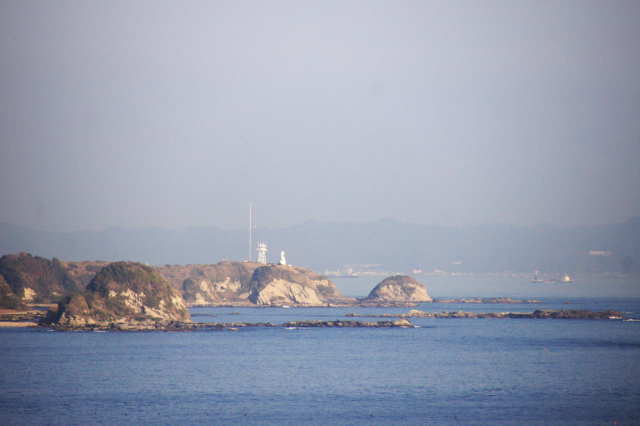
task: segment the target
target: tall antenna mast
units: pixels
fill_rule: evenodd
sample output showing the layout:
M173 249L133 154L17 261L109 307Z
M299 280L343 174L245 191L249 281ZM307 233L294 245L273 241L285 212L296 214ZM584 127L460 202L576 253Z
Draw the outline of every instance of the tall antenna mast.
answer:
M252 243L251 239L252 227L252 203L250 203L250 219L249 245L249 254L250 252L249 262L251 262L252 258Z

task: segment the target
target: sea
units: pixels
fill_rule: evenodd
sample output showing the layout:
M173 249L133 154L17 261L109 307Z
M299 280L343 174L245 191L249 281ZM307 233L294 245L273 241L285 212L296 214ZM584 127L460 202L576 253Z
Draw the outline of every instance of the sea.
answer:
M566 284L535 284L517 277L420 277L433 298L486 297L536 298L540 304L420 304L423 311L530 312L536 309L561 309L618 310L629 319L623 320L461 319L410 319L417 328L241 328L237 331L151 332L57 332L44 329L0 328L0 425L173 425L177 424L252 425L640 425L640 282L634 280L593 279ZM371 315L406 313L410 308L190 308L195 322L267 322L277 324L300 319L345 320L347 313ZM346 283L335 281L344 294L359 296L371 288L365 281ZM374 321L385 318L359 318Z

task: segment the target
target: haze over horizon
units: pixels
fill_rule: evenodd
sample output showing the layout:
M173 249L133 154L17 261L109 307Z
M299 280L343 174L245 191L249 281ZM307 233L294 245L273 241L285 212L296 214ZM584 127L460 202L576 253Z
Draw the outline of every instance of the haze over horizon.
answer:
M253 203L254 225L271 229L289 227L311 220L322 222L371 222L387 217L405 223L459 226L492 222L528 226L544 223L566 227L619 223L640 214L640 1L551 2L284 1L264 2L23 2L0 0L0 221L50 231L102 230L110 227L182 229L193 226L233 229L248 226L249 201Z

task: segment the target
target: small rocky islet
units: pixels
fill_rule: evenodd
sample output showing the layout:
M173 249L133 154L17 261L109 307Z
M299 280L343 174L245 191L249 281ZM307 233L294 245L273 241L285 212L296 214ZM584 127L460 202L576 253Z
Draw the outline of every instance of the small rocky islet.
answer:
M155 268L135 262L90 262L68 263L40 258L22 252L18 255L3 256L0 260L0 293L4 309L13 309L17 312L0 314L0 321L37 321L39 326L62 330L147 331L176 331L238 329L244 327L275 327L269 323L193 323L187 306L242 306L351 307L416 307L418 303L436 303L428 294L424 286L409 276L391 276L379 283L366 298L356 299L343 296L329 279L304 268L294 266L243 262L221 262L215 265L188 265L184 267L170 266ZM394 317L399 319L373 322L356 320L314 321L297 321L285 323L279 327L373 327L377 328L398 327L414 327L406 318L524 318L601 319L624 318L621 313L612 311L596 312L571 310L553 311L541 310L530 313L484 313L454 312L432 313L414 310L404 314L369 315L373 317ZM540 303L536 301L516 301L506 298L493 299L464 299L440 301L440 303ZM25 311L26 302L50 303L59 298L57 305L45 314L41 311ZM362 316L357 314L346 314L347 318Z

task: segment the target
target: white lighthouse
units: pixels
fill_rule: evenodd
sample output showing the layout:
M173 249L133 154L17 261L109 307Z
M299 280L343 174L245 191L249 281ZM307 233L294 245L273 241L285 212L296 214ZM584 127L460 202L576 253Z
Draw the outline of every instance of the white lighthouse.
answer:
M281 253L281 256L279 264L282 265L286 265L286 262L285 253L283 250Z

